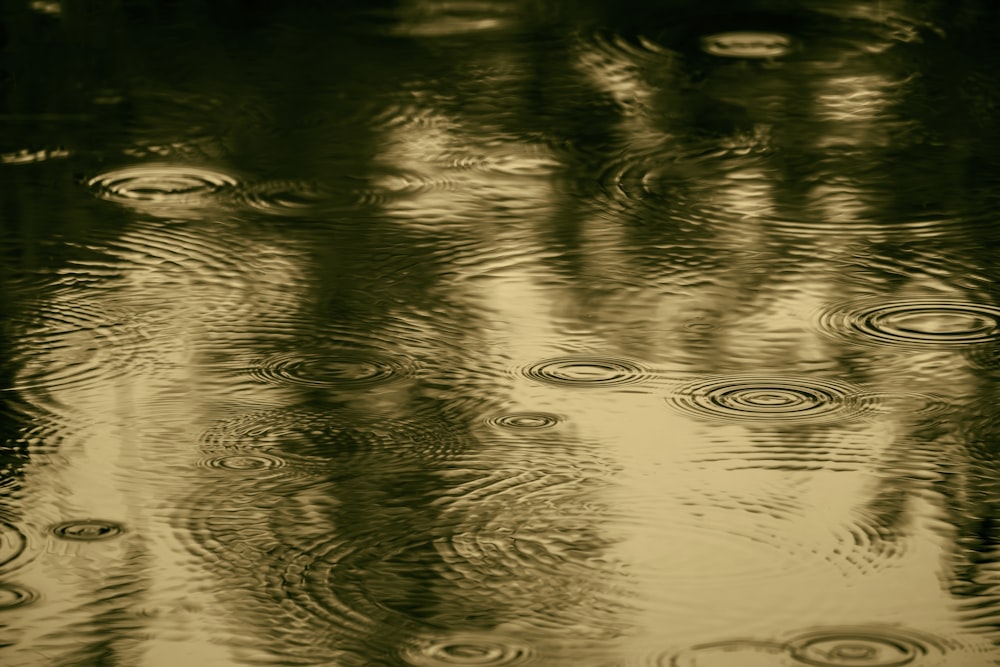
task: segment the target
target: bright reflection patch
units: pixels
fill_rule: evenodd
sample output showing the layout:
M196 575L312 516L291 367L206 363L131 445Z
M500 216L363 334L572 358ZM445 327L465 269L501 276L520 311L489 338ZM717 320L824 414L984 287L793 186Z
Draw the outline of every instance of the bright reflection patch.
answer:
M701 42L702 49L708 54L723 57L751 59L765 59L779 57L786 55L791 51L791 39L787 36L779 33L748 31L718 33L702 37Z
M529 646L501 637L464 633L436 640L429 638L415 640L403 648L400 655L405 663L419 667L446 667L454 665L476 665L482 667L503 667L521 664L532 660L533 652Z
M228 174L210 169L188 165L158 164L143 164L102 173L90 179L87 184L98 197L121 204L141 208L146 211L155 210L171 212L178 208L194 208L206 205L237 185L237 180Z

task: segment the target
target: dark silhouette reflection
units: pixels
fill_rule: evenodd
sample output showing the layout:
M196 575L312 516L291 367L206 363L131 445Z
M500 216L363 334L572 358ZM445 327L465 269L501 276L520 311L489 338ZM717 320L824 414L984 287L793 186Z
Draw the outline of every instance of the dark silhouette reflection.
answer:
M662 237L663 224L688 213L686 236L699 242L702 255L694 260L680 243L656 260L658 284L670 283L678 293L697 292L719 318L704 325L704 309L697 310L698 333L685 336L697 347L691 358L713 372L784 367L832 371L869 386L889 383L938 389L960 405L974 396L986 396L970 369L954 366L957 355L927 353L909 359L909 368L897 364L906 351L856 349L851 343L864 344L864 335L846 336L839 346L820 340L803 343L804 333L760 331L770 350L733 340L762 323L754 315L770 310L769 327L780 313L780 300L811 292L810 285L828 281L819 298L835 301L850 295L879 294L881 299L903 298L979 303L985 313L995 305L990 285L993 261L981 252L994 244L990 215L994 174L991 142L976 146L973 137L992 136L995 130L980 110L993 95L987 83L974 94L972 86L988 77L973 54L956 69L954 49L948 64L927 64L943 48L938 29L909 44L896 46L872 61L866 55L845 94L863 98L878 89L864 89L865 78L904 81L915 75L902 66L918 62L927 68L914 85L884 87L899 90L872 107L843 108L836 126L809 112L818 97L831 95L824 84L853 74L846 68L812 72L814 78L787 90L787 102L776 85L768 89L767 117L752 106L755 98L744 98L758 122L774 123L774 108L783 110L757 160L738 162L739 178L754 187L744 189L744 199L730 199L753 213L734 220L726 207L709 205L702 211L666 207L668 201L689 198L717 203L731 183L697 170L699 163L674 178L677 185L640 194L653 197L666 215L660 219L639 210L633 248L644 249L632 264L647 267L653 254L646 249ZM995 475L972 460L989 461L989 455L959 453L950 445L956 423L991 421L992 408L979 399L953 421L942 416L905 424L907 436L888 451L909 452L914 459L893 475L888 469L876 495L866 506L882 539L904 530L906 500L927 486L920 480L932 456L950 480L953 466L977 468L970 478L988 481ZM994 509L982 503L990 494L979 487L957 491L941 483L953 513L949 519L961 535L957 549L956 595L968 596L969 626L993 639L995 614L983 583L995 559ZM899 346L947 344L948 328L913 316L912 324L891 335ZM685 283L675 267L680 263L713 268L715 281L698 274L702 287ZM969 99L967 122L940 122L941 112L953 114L960 108L945 101L958 94ZM796 75L791 63L783 70L753 73L754 87ZM810 437L798 428L757 446L778 449L787 437L808 444ZM713 242L744 262L728 272L721 253L704 252ZM703 70L691 73L704 89L712 86L715 73ZM731 250L720 235L740 235L741 250ZM675 136L704 136L703 126L694 125L691 132L671 132ZM782 295L794 275L801 294ZM812 150L798 142L807 137L819 140ZM720 294L737 296L720 308ZM712 239L698 228L719 230ZM957 94L955 80L964 82ZM677 234L677 221L668 230Z
M944 498L950 535L954 542L948 557L952 570L947 583L950 591L954 595L965 624L991 638L995 645L1000 643L1000 631L995 583L1000 543L1000 529L997 525L996 460L996 412L992 405L995 399L995 374L981 374L975 381L975 398L954 414L953 447L961 453L940 463L941 475L935 484Z
M463 296L447 286L450 234L435 239L382 216L381 165L367 174L385 129L371 123L371 113L393 121L394 97L371 89L372 73L387 74L415 50L403 39L368 36L354 43L310 41L315 51L304 53L298 38L315 30L301 14L272 30L270 12L241 19L238 33L215 14L151 4L130 6L124 14L65 5L68 26L119 33L118 51L136 56L114 64L103 98L119 117L93 164L83 181L105 204L76 214L83 218L124 208L136 216L119 229L77 232L95 258L77 250L67 258L83 283L102 283L93 292L64 291L87 329L115 335L94 347L130 358L120 376L102 363L73 363L87 372L61 384L44 363L29 364L26 397L57 410L65 425L50 438L83 439L89 410L106 409L101 396L125 389L102 419L122 431L103 435L117 446L160 452L186 473L173 482L157 478L150 490L126 489L137 508L167 515L190 532L173 540L196 555L195 567L215 573L219 583L196 594L209 609L221 605L224 619L213 628L239 658L265 654L317 659L332 655L360 664L405 659L395 646L461 633L491 636L496 627L535 615L545 624L579 629L578 612L589 599L556 599L553 579L587 590L590 568L561 574L558 562L598 558L604 542L588 526L562 527L563 513L508 513L506 503L525 502L513 493L491 510L496 527L483 531L480 507L457 504L462 487L523 485L537 494L567 478L518 457L516 469L455 466L483 445L467 432L493 402L462 391L452 378L482 326ZM244 49L246 30L287 43L287 57L252 45L251 66L233 67L227 48ZM167 434L196 431L199 424L210 434L200 448L188 441L186 457ZM344 65L360 51L371 55L366 72ZM60 302L42 297L40 319L47 324ZM316 62L327 63L338 80L316 82ZM479 593L462 597L451 582L456 573ZM72 324L52 336L67 348L76 330ZM515 592L523 578L532 580L530 589L503 599L508 581ZM283 76L290 60L299 60L299 83ZM160 602L170 623L185 627L168 603ZM156 651L174 640L154 629ZM67 659L106 660L90 649ZM208 83L225 78L228 88L207 93ZM454 524L466 526L468 538L453 539ZM246 224L232 210L249 203ZM135 323L141 336L117 338ZM564 536L550 545L546 535L558 528ZM115 643L118 629L106 627L106 640ZM156 462L130 463L146 473ZM231 400L214 383L230 383ZM571 503L556 492L545 501ZM433 69L448 61L426 57Z
M977 659L997 643L993 378L1000 319L994 284L996 158L993 9L981 3L733 2L428 2L264 4L142 1L103 6L69 0L4 8L5 52L0 168L5 170L0 376L3 385L0 547L19 554L3 581L39 590L14 633L74 610L64 629L19 638L13 662L28 665L35 650L57 662L156 664L184 646L215 664L434 664L491 659L559 664L665 664L734 648L815 664L817 655L862 659L879 650L916 651L906 638L938 634ZM75 519L123 527L120 553L110 541L69 547L47 530ZM947 591L922 555L942 544L948 557ZM911 592L893 576L920 575Z

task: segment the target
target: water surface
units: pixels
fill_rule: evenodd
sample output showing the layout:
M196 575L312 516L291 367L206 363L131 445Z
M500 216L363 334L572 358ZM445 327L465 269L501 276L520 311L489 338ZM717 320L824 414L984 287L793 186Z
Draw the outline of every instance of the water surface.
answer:
M996 210L1000 191L996 10L990 2L580 2L508 0L290 4L141 0L107 3L19 1L2 9L0 139L3 203L0 233L0 663L14 667L61 665L408 665L962 667L1000 665L999 319Z

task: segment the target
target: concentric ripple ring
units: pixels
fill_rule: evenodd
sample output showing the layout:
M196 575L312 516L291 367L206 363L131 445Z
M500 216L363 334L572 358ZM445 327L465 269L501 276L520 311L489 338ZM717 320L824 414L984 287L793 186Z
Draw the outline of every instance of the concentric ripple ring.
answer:
M483 667L501 667L522 664L533 656L530 647L488 636L483 636L471 634L459 634L440 640L421 640L412 642L401 650L401 656L406 663L420 667L447 667L455 665L473 665Z
M511 429L545 429L550 428L558 424L562 420L559 416L554 414L541 412L525 412L508 414L487 418L486 423L495 426Z
M214 469L237 472L254 472L284 467L287 463L279 457L266 454L254 453L255 454L225 455L212 457L205 459L201 462L203 466Z
M0 585L0 610L5 610L23 606L30 604L38 598L38 593L29 588L20 585L4 583Z
M931 648L915 638L894 633L843 629L808 634L795 639L789 645L792 656L799 662L816 667L901 667L913 662L919 657L928 654Z
M250 372L253 377L268 383L289 384L316 387L328 387L347 386L354 387L371 386L386 383L406 374L409 370L402 362L376 354L346 351L330 354L318 354L282 353L260 361Z
M235 186L237 182L232 176L215 170L195 166L163 164L145 164L105 172L90 179L87 184L99 197L122 204L141 207L172 206L190 206L199 204L227 189Z
M27 547L27 540L24 534L14 526L5 522L0 522L0 568L13 562L23 554Z
M907 347L959 346L1000 340L1000 308L989 305L948 300L914 299L892 301L863 301L838 304L818 314L818 324L825 333L862 342Z
M96 541L110 539L124 533L124 528L115 522L93 519L75 520L63 522L52 527L51 532L60 538L78 541Z
M844 419L856 416L864 411L864 405L853 400L860 390L847 383L825 379L761 376L727 376L700 380L677 388L666 400L674 408L696 417L718 419L759 420L771 421Z
M531 379L555 385L586 387L606 387L638 383L646 380L650 374L636 363L624 359L598 356L567 356L544 360L531 365L524 369L524 375Z

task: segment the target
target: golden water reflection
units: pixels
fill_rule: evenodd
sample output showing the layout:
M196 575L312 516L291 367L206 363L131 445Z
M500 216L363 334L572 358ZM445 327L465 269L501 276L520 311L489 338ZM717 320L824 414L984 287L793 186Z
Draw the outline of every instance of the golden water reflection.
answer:
M886 3L877 15L853 3L827 3L787 15L755 3L740 26L711 26L698 8L677 6L674 24L650 7L644 24L595 2L570 19L558 3L411 2L312 16L247 14L245 29L273 38L274 55L250 54L252 74L216 47L200 50L199 86L220 98L168 109L121 108L115 135L58 148L1 147L60 160L10 161L10 173L20 233L4 236L4 396L0 531L0 663L14 665L70 664L351 665L531 664L560 665L849 664L997 664L994 346L1000 325L992 287L992 161L929 108L941 99L930 18L905 3ZM147 100L190 63L171 51L169 64L121 81L121 99ZM192 5L200 20L161 17L196 31L193 40L231 39L209 9ZM162 29L123 14L151 44L127 46L153 58ZM782 38L744 54L717 35ZM320 40L310 30L344 20L343 41ZM309 54L283 44L289 35L309 36ZM358 66L332 67L321 82L310 59Z

